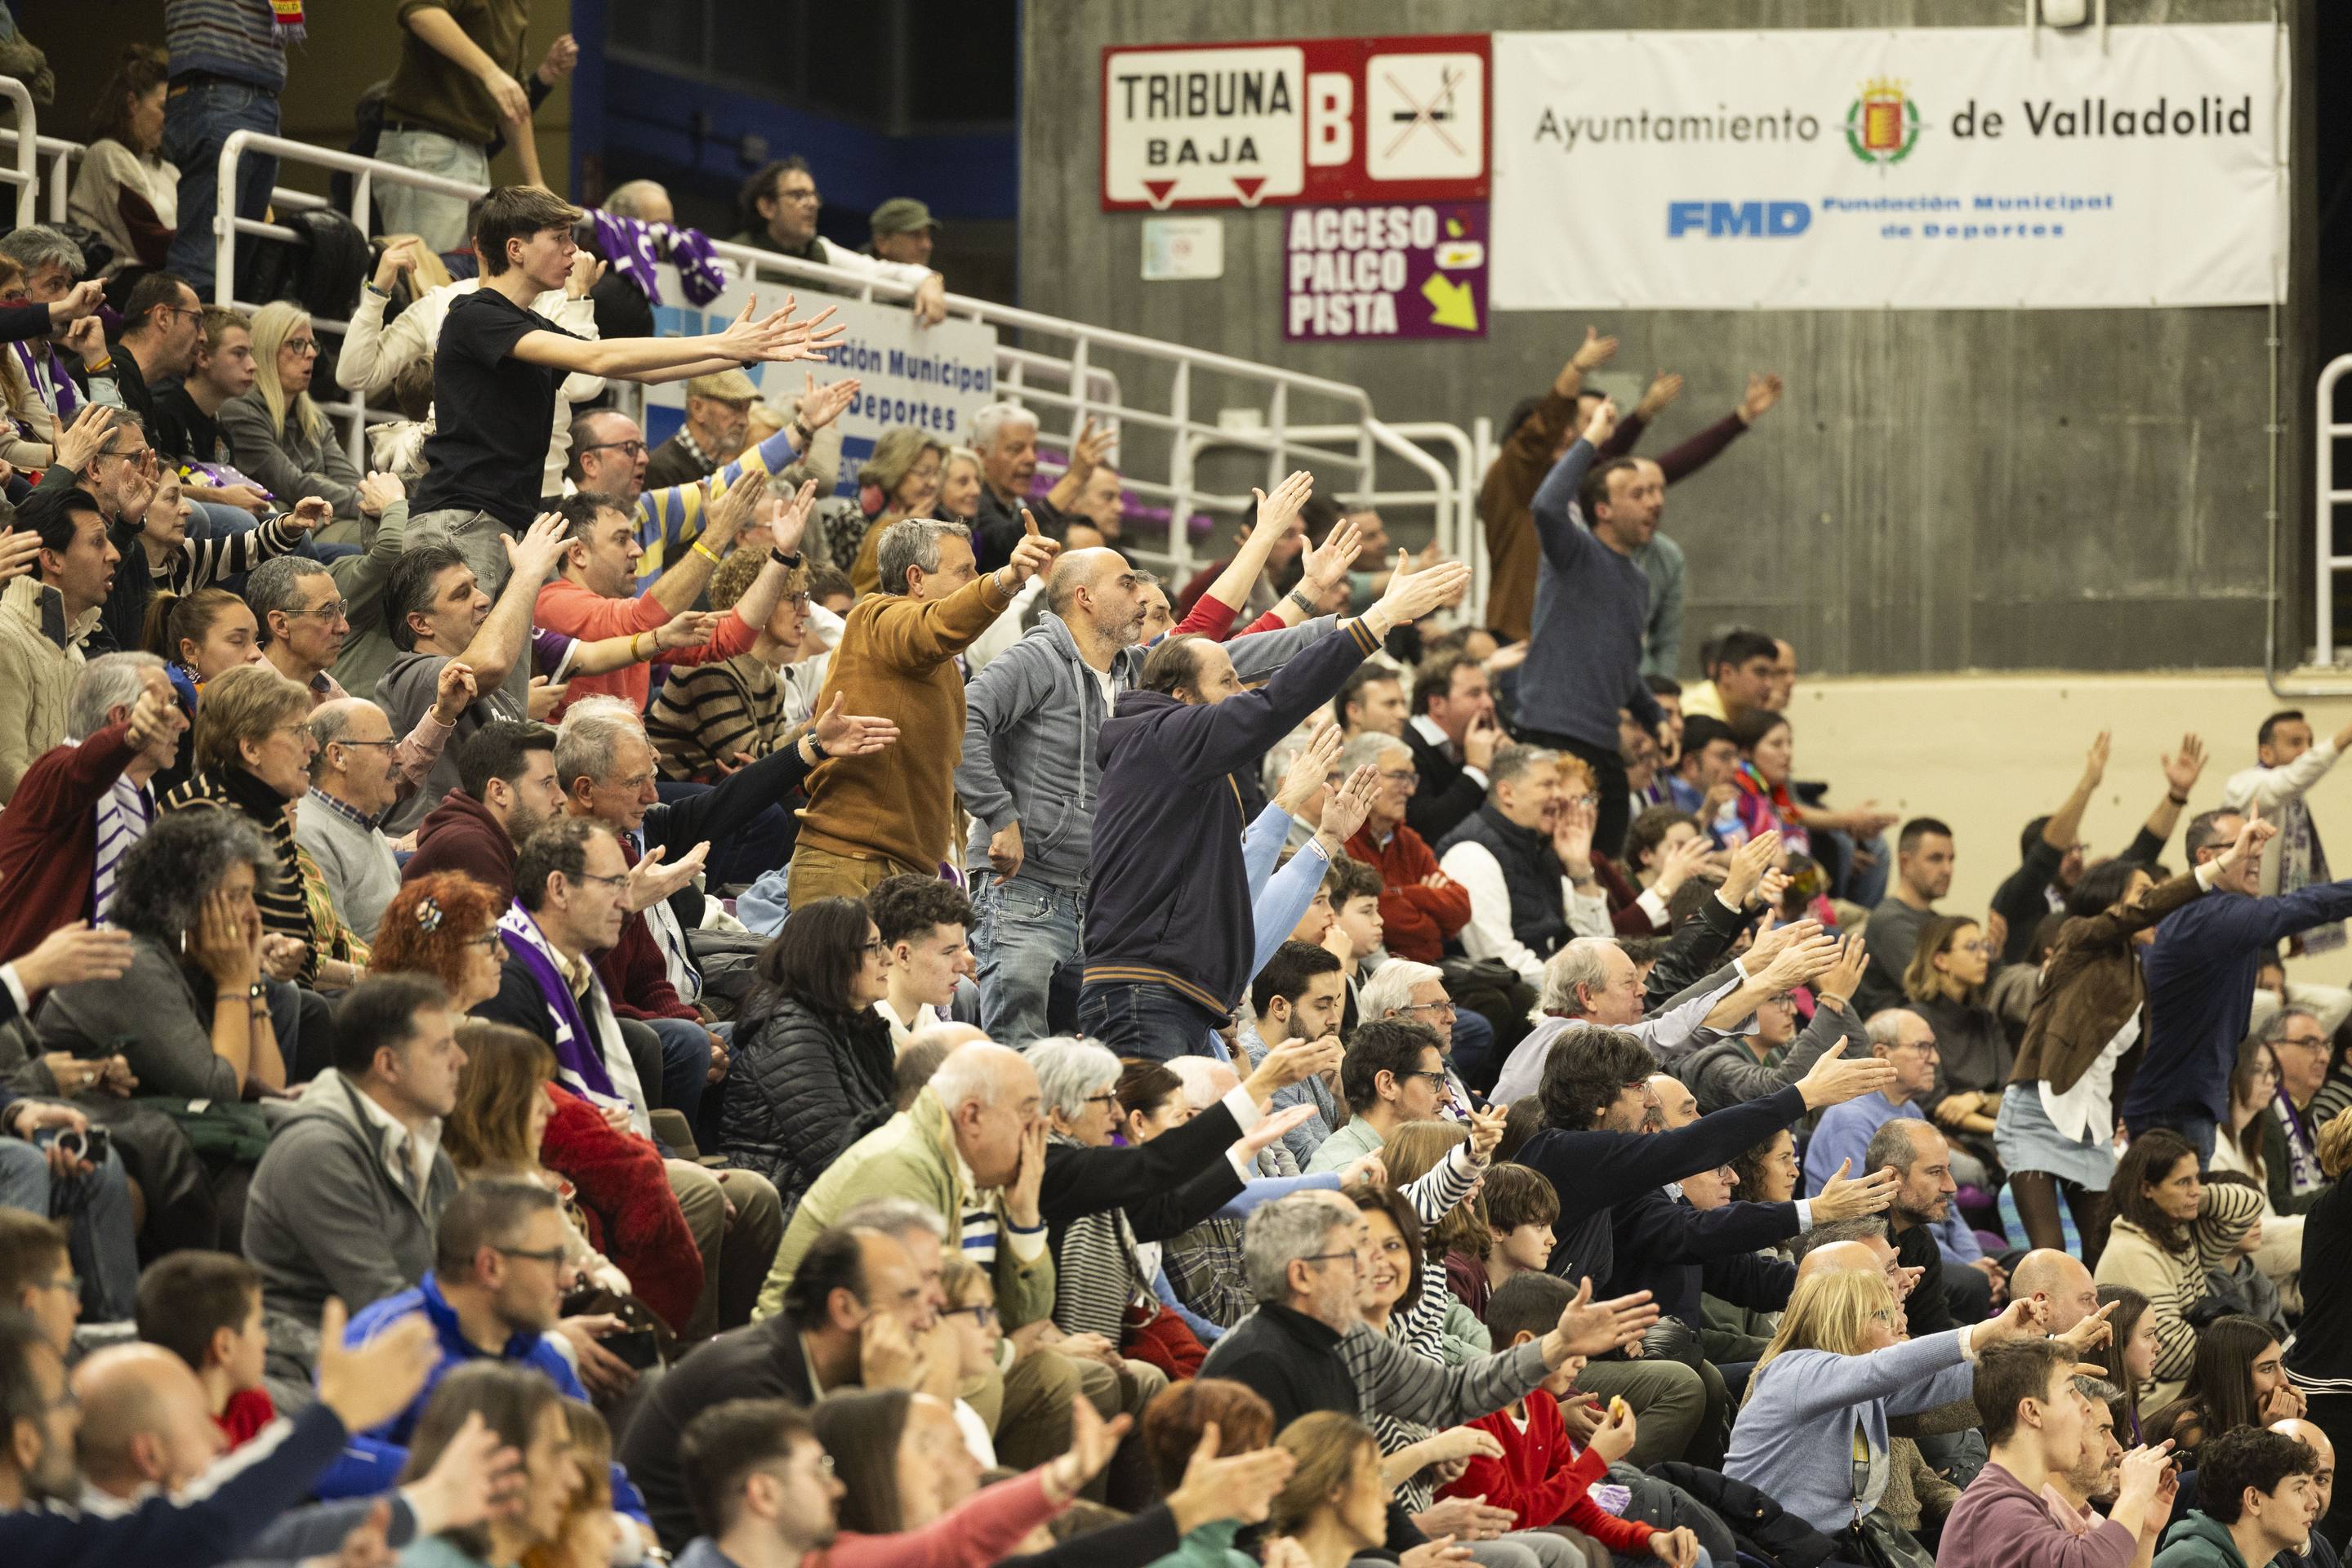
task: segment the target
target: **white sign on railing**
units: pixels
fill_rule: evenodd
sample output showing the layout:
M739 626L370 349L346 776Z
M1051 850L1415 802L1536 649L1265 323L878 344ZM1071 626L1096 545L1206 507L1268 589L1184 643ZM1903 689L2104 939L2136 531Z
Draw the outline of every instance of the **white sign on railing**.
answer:
M771 402L803 391L812 374L821 384L853 374L862 383L858 399L843 416L845 493L855 489L855 471L883 431L904 425L922 428L948 445L970 445L971 419L982 406L996 400L996 331L992 326L952 317L929 327L919 326L907 308L828 295L802 288L796 317L812 317L831 307L847 332L830 356L831 362L755 365L746 371ZM657 333L677 336L720 331L753 294L752 285L739 278L709 306L657 305L653 311ZM684 421L685 384L679 382L646 387L645 428L649 444L667 439ZM793 289L772 279L757 288L762 311L777 307ZM665 300L683 300L676 269L665 265L658 270Z
M2261 303L2282 298L2286 240L2284 29L2263 24L2116 26L2105 54L2089 37L2044 38L2038 55L2016 26L1711 32L1570 32L1496 36L1490 300L1495 310L2179 307Z

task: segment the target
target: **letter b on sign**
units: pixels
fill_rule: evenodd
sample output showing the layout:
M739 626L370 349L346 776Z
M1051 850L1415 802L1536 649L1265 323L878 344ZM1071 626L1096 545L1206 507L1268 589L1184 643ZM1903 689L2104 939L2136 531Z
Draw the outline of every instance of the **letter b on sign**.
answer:
M1354 159L1353 134L1354 82L1350 75L1336 73L1311 73L1307 79L1307 163L1315 167L1345 166Z

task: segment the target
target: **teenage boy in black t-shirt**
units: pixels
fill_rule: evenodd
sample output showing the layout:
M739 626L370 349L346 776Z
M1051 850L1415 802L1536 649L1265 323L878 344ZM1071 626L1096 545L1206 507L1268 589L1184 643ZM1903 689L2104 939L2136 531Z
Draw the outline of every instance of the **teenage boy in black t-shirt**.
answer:
M756 300L722 332L696 336L586 341L566 331L527 308L540 293L563 285L577 250L573 228L582 213L541 187L509 185L493 190L480 205L474 238L483 277L479 290L458 299L449 310L435 352L436 429L422 451L427 469L415 498L407 538L446 536L466 558L483 591L496 597L509 574L504 541L520 536L539 510L541 485L558 384L571 372L643 383L679 381L758 361L782 362L816 356L843 329L821 327L831 310L809 321L790 321L793 303L755 321Z

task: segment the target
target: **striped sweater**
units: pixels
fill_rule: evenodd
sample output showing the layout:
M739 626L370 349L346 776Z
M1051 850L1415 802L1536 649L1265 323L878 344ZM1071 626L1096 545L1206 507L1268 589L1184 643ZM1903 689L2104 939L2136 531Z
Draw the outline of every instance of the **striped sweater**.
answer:
M163 21L171 77L176 79L194 71L248 83L275 94L283 89L286 74L285 52L277 37L270 0L166 0Z
M655 748L663 779L711 782L739 765L738 752L755 760L781 748L793 733L786 714L786 689L777 669L748 652L711 664L673 668L648 713L646 731Z
M276 851L277 866L257 877L254 898L267 932L291 937L302 942L305 955L299 978L306 982L314 977L318 958L306 889L286 801L273 787L241 767L200 773L164 796L162 810L217 809L239 813L262 831Z
M2166 1250L2142 1227L2129 1219L2116 1219L2094 1273L2097 1284L2129 1286L2149 1298L2147 1321L2158 1344L2153 1385L2140 1390L2140 1408L2152 1411L2180 1396L2195 1360L2199 1334L2186 1315L2210 1293L2206 1271L2227 1260L2245 1234L2259 1221L2264 1194L2259 1187L2213 1184L2204 1186L2198 1217L2188 1226L2186 1246L2179 1251Z

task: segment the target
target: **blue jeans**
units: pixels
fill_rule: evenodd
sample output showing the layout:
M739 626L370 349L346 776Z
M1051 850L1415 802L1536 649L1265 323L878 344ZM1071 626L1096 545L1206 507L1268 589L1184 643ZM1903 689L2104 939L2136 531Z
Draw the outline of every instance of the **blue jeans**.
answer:
M2126 1116L2126 1131L2135 1138L2152 1128L2165 1128L2179 1133L2198 1153L2201 1166L2209 1166L2214 1154L2216 1141L2216 1123L2200 1110L2174 1110Z
M215 241L214 233L219 153L229 134L242 129L274 137L280 133L280 108L277 96L255 86L208 79L167 93L162 154L181 170L177 189L178 227L168 255L169 269L182 275L206 303L214 299ZM248 154L238 160L236 216L261 219L269 206L278 163L274 155Z
M997 1042L1018 1048L1069 1025L1075 1016L1083 954L1084 894L1021 874L1002 884L982 867L971 890L975 917L971 937L982 1001L981 1026Z
M1211 1056L1210 1038L1222 1019L1170 986L1153 982L1093 982L1081 986L1077 1014L1078 1032L1108 1047L1116 1055L1163 1061L1188 1055Z
M660 1104L683 1115L690 1126L699 1127L700 1107L711 1062L709 1031L699 1023L670 1016L643 1020L662 1041Z
M44 1150L28 1142L12 1138L0 1141L0 1206L69 1221L68 1246L72 1267L84 1281L85 1313L95 1321L125 1321L135 1316L139 1270L128 1176L119 1157L110 1149L104 1163L90 1174L58 1180L52 1176Z

